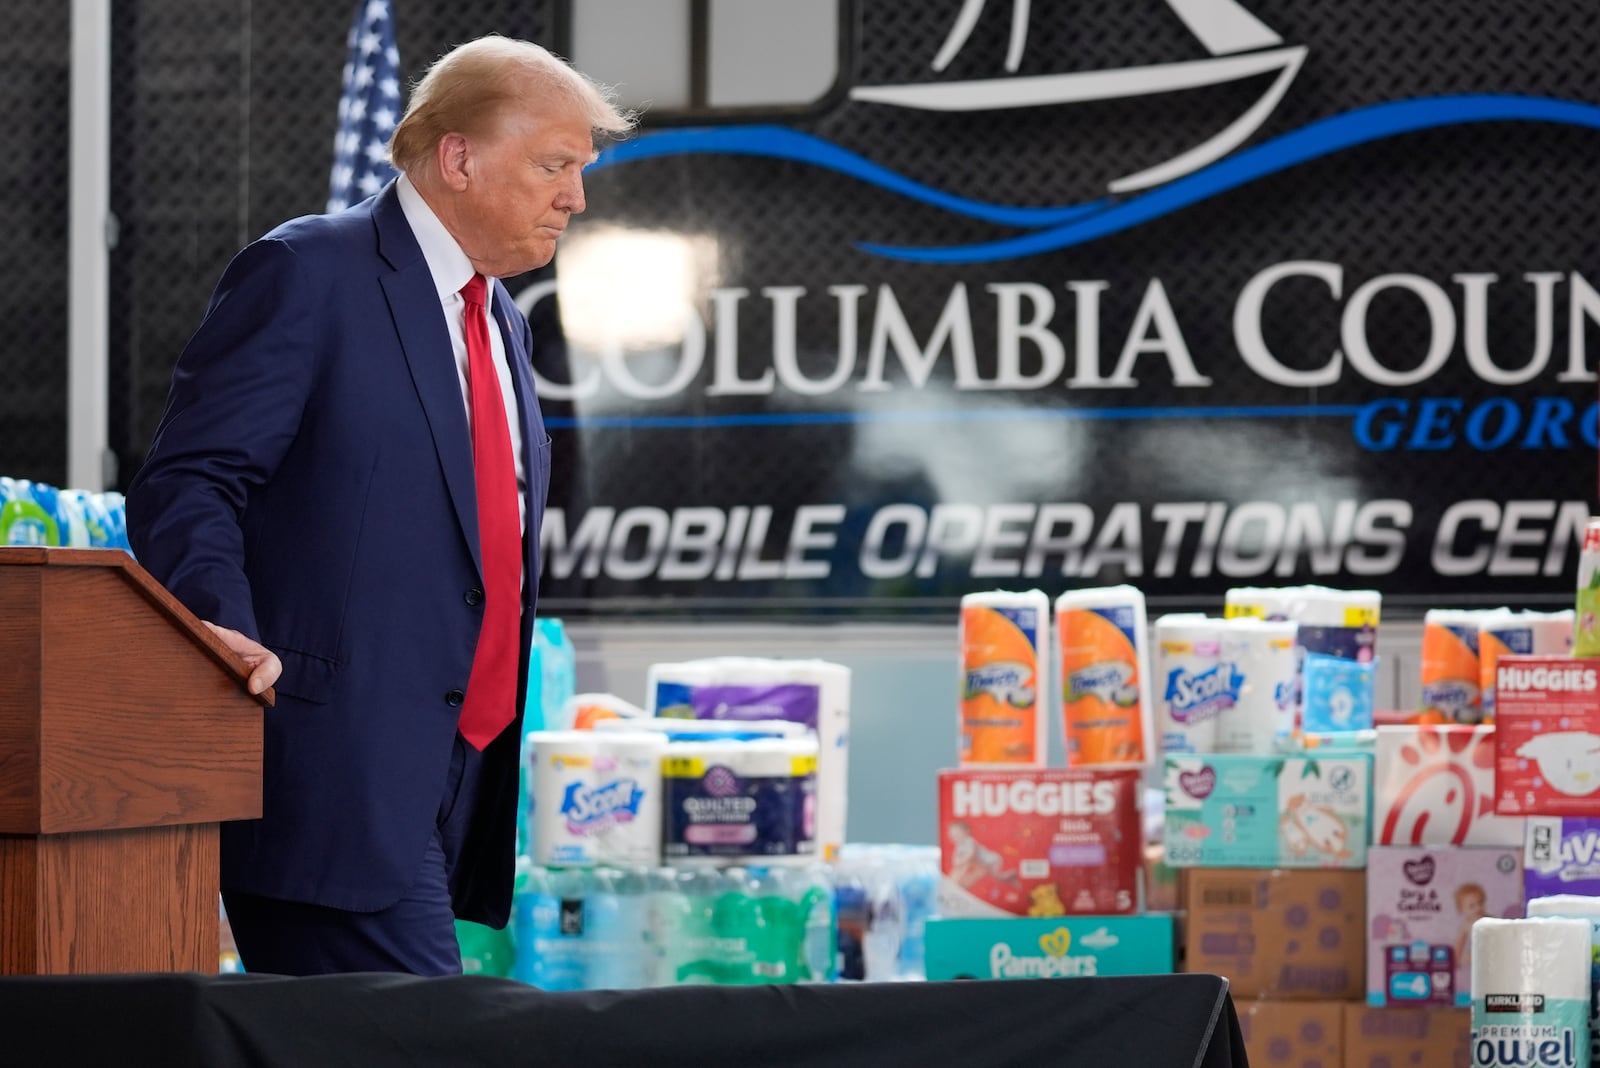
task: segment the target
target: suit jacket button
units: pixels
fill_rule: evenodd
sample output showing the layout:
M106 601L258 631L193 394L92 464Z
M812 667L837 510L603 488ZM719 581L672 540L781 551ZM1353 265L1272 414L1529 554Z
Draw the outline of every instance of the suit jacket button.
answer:
M464 702L465 695L463 691L459 689L451 689L445 696L445 700L448 705L452 707L460 707Z
M481 589L475 587L467 590L464 595L465 603L470 606L476 606L483 602L484 595Z

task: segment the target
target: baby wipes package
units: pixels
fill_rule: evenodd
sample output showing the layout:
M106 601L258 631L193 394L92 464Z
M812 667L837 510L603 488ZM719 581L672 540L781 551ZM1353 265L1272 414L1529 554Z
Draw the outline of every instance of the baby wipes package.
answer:
M939 773L939 824L941 861L939 914L952 917L1100 915L1134 913L1139 906L1139 879L1142 868L1142 832L1137 798L1139 769L961 769Z
M1368 837L1371 758L1364 754L1350 753L1336 756L1276 757L1239 754L1186 755L1168 756L1165 765L1165 840L1168 862L1175 866L1239 867L1360 868L1365 864Z
M1523 915L1523 892L1520 855L1513 848L1381 847L1371 849L1368 859L1367 914L1368 918L1367 1001L1372 1006L1470 1006L1471 925L1483 917L1516 918Z
M1495 811L1507 815L1600 816L1600 658L1509 656L1500 658L1496 678L1496 725L1498 733L1495 767Z

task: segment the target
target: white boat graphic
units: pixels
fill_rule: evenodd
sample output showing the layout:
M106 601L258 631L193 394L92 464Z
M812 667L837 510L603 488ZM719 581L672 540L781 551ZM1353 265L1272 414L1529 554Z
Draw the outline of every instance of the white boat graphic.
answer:
M1283 97L1307 56L1306 46L1284 46L1282 38L1233 0L1164 0L1210 54L1210 58L1127 68L946 82L856 87L849 94L856 100L924 110L949 111L992 110L1128 98L1219 85L1275 71L1279 74L1256 102L1221 131L1187 151L1154 166L1113 180L1108 187L1114 194L1157 186L1204 167L1237 148L1259 128ZM941 73L961 50L981 16L987 0L965 0L950 33L931 64L934 71ZM1031 0L1013 0L1013 17L1005 64L1007 71L1017 71L1025 48Z

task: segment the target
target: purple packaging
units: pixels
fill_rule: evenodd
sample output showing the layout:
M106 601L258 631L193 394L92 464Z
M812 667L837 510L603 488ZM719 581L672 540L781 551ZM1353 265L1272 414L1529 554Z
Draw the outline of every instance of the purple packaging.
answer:
M1367 1003L1372 1006L1446 1007L1471 1005L1470 927L1480 918L1521 918L1524 912L1522 860L1514 849L1440 846L1375 846L1368 851L1367 915L1368 919Z
M672 718L749 721L790 721L817 731L819 722L819 689L817 685L805 683L785 683L769 685L690 685L668 682L657 682L655 696L656 716Z
M1600 896L1600 818L1532 816L1526 819L1524 862L1525 899L1561 895Z

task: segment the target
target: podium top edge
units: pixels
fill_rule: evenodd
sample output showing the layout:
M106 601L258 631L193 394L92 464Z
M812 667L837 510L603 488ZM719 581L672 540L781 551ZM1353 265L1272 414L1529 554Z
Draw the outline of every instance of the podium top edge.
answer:
M68 548L44 546L0 546L0 566L19 565L79 565L124 568L132 561L132 557L122 549L95 548Z

